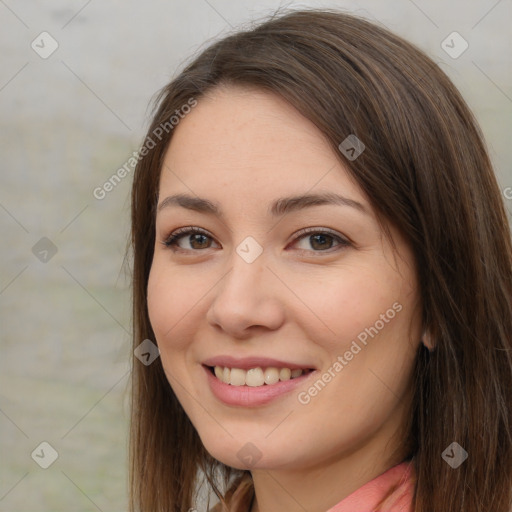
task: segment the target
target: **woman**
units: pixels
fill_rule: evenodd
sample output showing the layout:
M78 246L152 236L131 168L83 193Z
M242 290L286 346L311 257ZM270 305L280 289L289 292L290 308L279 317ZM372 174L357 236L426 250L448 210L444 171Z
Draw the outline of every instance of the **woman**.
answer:
M370 22L332 10L313 10L288 13L212 44L161 92L133 180L132 212L134 347L147 338L157 344L161 355L151 364L134 363L131 444L131 510L180 512L193 509L203 474L220 501L214 510L251 512L296 511L509 512L512 502L512 465L511 250L509 228L496 181L479 129L468 107L444 73L417 48Z

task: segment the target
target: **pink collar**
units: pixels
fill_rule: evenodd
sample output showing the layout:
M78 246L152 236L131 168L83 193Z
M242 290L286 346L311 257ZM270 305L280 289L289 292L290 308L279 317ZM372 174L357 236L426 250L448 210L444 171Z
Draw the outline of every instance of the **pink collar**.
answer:
M414 493L415 479L415 473L412 461L407 461L396 465L364 485L355 491L326 512L413 512L412 503Z

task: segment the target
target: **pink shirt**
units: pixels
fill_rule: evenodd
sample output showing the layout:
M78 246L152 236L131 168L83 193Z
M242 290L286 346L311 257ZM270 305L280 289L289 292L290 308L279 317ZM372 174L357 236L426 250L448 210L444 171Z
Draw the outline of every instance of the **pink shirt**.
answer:
M413 507L412 503L414 494L415 478L414 466L412 461L407 461L396 465L364 485L355 491L326 512L413 512Z

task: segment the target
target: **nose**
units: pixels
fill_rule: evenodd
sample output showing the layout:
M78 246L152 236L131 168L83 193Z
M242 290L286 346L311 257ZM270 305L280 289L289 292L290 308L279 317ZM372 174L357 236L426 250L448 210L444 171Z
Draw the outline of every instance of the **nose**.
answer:
M266 266L265 258L261 256L251 263L248 263L234 252L231 268L212 291L214 296L207 312L207 320L209 324L221 329L230 336L236 338L246 338L254 334L254 329L264 329L273 330L277 329L283 324L285 316L282 285L272 272Z

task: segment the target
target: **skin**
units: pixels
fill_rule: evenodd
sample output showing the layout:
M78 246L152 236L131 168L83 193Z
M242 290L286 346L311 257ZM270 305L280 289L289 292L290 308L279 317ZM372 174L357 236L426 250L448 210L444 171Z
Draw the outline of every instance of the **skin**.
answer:
M399 233L390 225L398 254L394 253L370 202L350 176L319 130L279 96L253 89L229 86L212 90L177 126L165 157L159 185L159 203L170 194L183 193L206 198L222 207L223 218L173 205L157 212L155 251L148 284L148 309L166 376L209 453L226 465L251 470L257 496L251 512L298 511L323 512L369 481L401 461L399 430L409 412L412 370L421 335L419 295L413 254ZM329 383L305 405L298 401L297 392L307 392L311 383L262 407L225 406L211 393L201 363L207 358L223 354L243 357L256 355L309 364L322 376L347 351L360 332L374 325L395 303L401 308ZM268 213L268 205L279 197L313 192L335 192L362 204L366 212L350 206L316 205L275 218ZM263 247L263 253L250 265L236 253L236 247L249 235ZM207 238L184 235L173 249L162 244L172 231L185 226L197 226L209 232ZM253 467L247 467L236 454L249 441L262 453ZM296 236L300 228L330 229L350 244L341 244L335 237L318 240L313 233Z

